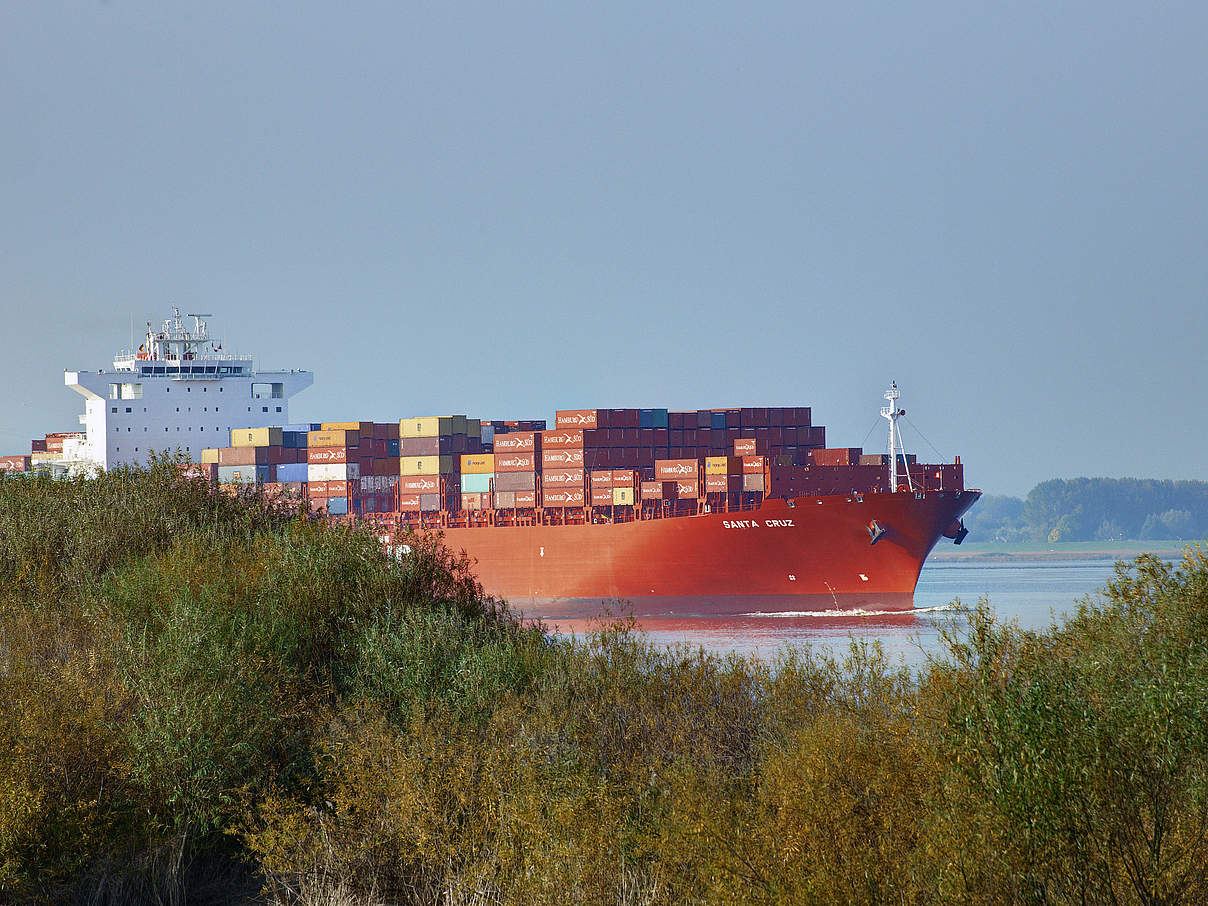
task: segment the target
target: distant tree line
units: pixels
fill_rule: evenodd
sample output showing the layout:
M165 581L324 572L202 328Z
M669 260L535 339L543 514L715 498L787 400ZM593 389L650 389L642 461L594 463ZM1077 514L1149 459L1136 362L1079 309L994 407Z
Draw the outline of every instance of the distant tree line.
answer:
M1208 482L1147 479L1078 478L1049 480L1036 485L1024 499L1007 496L985 496L964 519L973 539L992 542L1061 541L1105 541L1125 539L1162 540L1193 540L1208 537Z

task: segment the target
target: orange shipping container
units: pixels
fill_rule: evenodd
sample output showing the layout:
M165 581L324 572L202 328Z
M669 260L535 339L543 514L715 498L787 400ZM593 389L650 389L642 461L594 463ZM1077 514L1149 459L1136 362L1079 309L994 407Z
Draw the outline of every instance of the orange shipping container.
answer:
M590 494L590 501L592 506L611 506L613 501L613 490L610 486L604 487L592 486Z
M754 438L737 438L734 442L734 454L740 456L753 456L758 454L758 441Z
M545 431L541 433L541 442L544 450L554 449L583 448L583 431L578 429Z
M420 509L420 494L402 494L399 498L399 510L406 512L414 512Z
M349 462L348 447L308 447L306 452L308 464L340 464ZM357 460L356 448L353 448L353 459Z
M584 507L585 496L582 488L553 490L547 488L543 494L543 507Z
M564 449L547 449L542 451L542 469L564 469L581 468L584 463L584 452L582 448L568 448Z
M635 470L631 469L612 469L613 487L632 487L636 479Z
M677 494L679 498L698 498L700 495L700 484L699 479L681 479L676 481L677 487Z
M519 433L496 434L494 438L494 450L496 454L504 452L531 453L541 449L541 435L536 432L517 432Z
M597 425L597 410L593 409L586 410L562 410L556 412L555 427L559 429L567 428L574 429L595 429Z
M595 470L590 473L590 483L593 488L602 487L611 488L613 485L613 472L610 470Z
M497 473L518 472L531 472L536 471L536 454L532 452L510 452L505 454L495 453L495 467Z
M582 488L584 484L584 471L580 469L571 469L569 470L562 470L544 471L542 478L543 488L564 488L573 487Z
M515 506L518 508L534 508L536 505L536 491L515 491Z
M411 494L424 494L435 493L439 492L439 480L437 475L419 475L415 476L402 476L399 481L403 492Z
M347 447L358 446L360 436L357 430L334 430L312 431L307 433L308 447Z

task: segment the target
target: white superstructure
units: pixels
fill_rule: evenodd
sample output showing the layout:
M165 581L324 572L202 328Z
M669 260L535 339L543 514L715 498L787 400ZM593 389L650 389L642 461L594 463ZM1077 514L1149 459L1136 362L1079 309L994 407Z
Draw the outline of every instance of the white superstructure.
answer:
M192 331L183 323L178 308L158 331L147 328L146 341L137 351L124 351L115 357L112 371L64 372L65 384L85 397L85 412L79 417L86 430L86 441L76 449L80 461L106 470L121 465L146 465L151 451L182 451L198 462L201 449L228 446L231 428L278 426L289 424L288 399L313 384L313 373L304 370L256 371L251 356L224 353L222 346L209 336L205 314L187 315L195 320Z

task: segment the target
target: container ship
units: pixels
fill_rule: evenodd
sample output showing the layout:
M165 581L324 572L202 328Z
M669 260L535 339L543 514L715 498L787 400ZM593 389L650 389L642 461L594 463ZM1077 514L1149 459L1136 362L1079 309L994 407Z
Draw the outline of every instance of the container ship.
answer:
M250 357L230 356L209 336L200 315L188 330L177 312L137 350L118 355L112 372L67 372L64 383L87 396L84 432L46 435L25 454L0 458L0 472L74 471L144 463L152 450L183 451L198 462L188 468L220 487L260 484L270 494L295 495L321 518L371 525L390 553L404 557L415 534L440 532L449 548L468 555L485 590L538 613L542 604L583 602L585 614L605 599L627 599L637 613L855 608L910 609L922 564L940 539L964 540L963 515L981 494L965 488L962 463L921 463L901 445L899 389L892 383L880 411L888 428L886 453L827 446L825 427L814 424L809 407L744 407L674 411L664 408L577 409L556 411L552 427L544 420L487 420L458 415L407 417L393 422L288 423L286 400L313 381L308 371L257 372Z

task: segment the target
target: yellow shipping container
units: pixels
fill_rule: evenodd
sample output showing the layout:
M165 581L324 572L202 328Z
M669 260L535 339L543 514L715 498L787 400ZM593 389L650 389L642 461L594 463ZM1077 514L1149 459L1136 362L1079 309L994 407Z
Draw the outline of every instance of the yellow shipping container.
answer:
M742 474L742 458L738 456L711 456L705 458L705 475L719 475Z
M217 464L219 461L219 450L215 448L202 449L200 462L204 464Z
M463 415L454 415L450 416L431 416L410 418L400 420L400 436L404 438L447 436L458 434L465 434L467 429L467 418Z
M358 446L360 435L358 430L342 429L335 429L331 430L313 431L308 432L308 447L349 447Z
M613 505L620 506L631 506L635 505L635 489L632 487L616 487L612 489L612 495Z
M321 429L324 431L335 431L340 430L357 432L362 437L372 437L374 430L374 422L354 422L321 423Z
M63 457L63 453L39 452L30 453L30 458L31 466L40 463L50 463L62 461Z
M283 442L282 427L264 427L262 428L252 428L232 429L230 433L230 446L235 447L264 446L280 446Z
M466 454L461 456L460 461L461 473L466 474L492 474L495 470L494 454Z
M453 457L450 455L432 456L413 456L400 458L400 473L405 476L430 475L440 475L453 474Z

